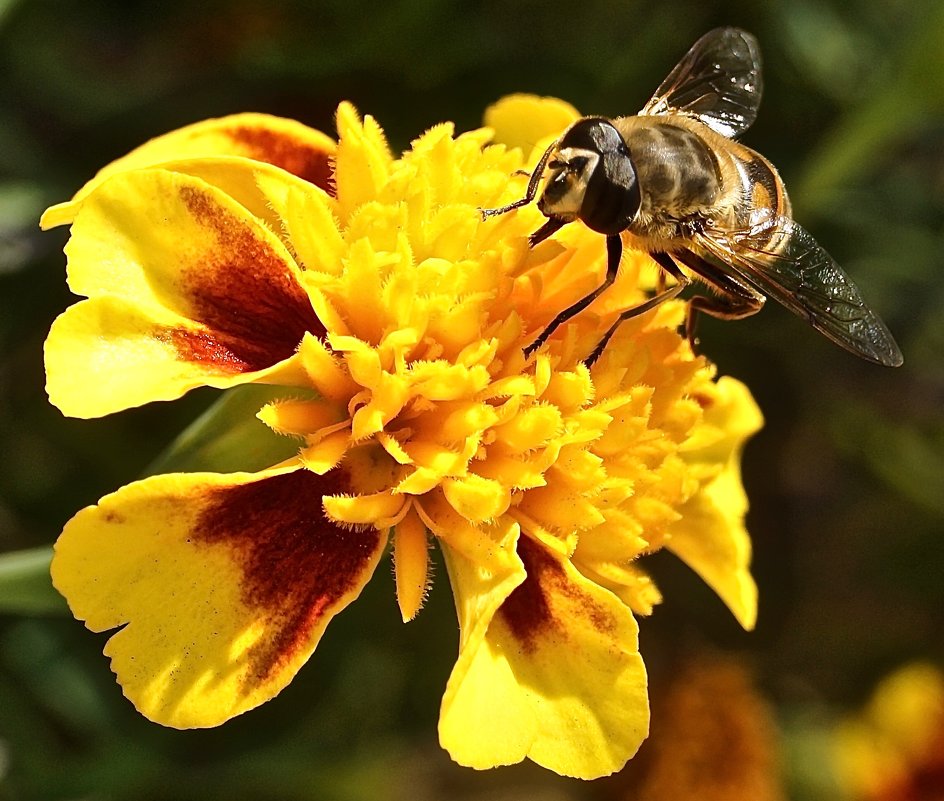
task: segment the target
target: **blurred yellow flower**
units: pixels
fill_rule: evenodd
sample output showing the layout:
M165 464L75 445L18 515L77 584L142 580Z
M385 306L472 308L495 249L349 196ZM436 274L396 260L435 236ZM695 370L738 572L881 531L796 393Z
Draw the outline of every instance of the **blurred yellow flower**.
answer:
M858 801L938 801L944 797L944 673L929 663L912 663L901 668L881 681L867 704L859 714L844 721L837 728L834 740L834 756L840 785L846 797Z
M275 696L309 657L331 618L359 594L392 539L397 597L404 621L421 607L428 582L430 536L441 547L460 618L459 654L442 702L439 739L454 759L477 769L515 763L526 757L564 775L593 778L619 769L637 750L648 730L647 675L639 653L634 614L649 614L660 595L637 558L665 546L713 586L745 628L755 623L756 590L749 574L750 543L742 521L747 507L739 472L740 447L762 422L747 388L731 378L716 379L678 332L684 305L669 303L625 323L592 370L581 363L617 312L641 301L655 280L649 258L632 252L624 258L619 282L562 330L531 361L521 351L558 311L601 282L604 246L591 231L575 225L530 251L526 239L542 217L532 207L485 222L479 208L494 207L522 194L521 149L492 144L489 128L455 136L451 124L436 125L396 159L371 116L361 120L347 103L337 113L338 143L295 122L243 114L191 126L148 143L103 170L70 201L45 212L42 226L69 224L68 275L71 290L86 298L55 321L45 346L49 397L68 416L96 417L155 400L176 398L198 385L225 388L251 382L285 386L285 400L267 405L258 416L299 443L297 457L257 473L159 475L124 487L80 512L65 527L52 561L54 582L74 611L95 632L118 628L105 647L124 692L145 716L166 726L214 726ZM514 96L489 110L500 141L543 147L577 112L559 101Z

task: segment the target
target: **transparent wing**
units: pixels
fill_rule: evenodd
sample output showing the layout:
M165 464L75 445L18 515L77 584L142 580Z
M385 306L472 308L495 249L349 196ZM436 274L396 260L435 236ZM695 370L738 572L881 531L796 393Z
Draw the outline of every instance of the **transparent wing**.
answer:
M701 37L672 71L640 113L646 115L681 113L692 115L717 132L727 137L735 137L750 127L756 117L762 94L761 61L758 43L754 36L738 28L726 27L712 30Z
M866 303L855 284L807 231L789 218L767 215L746 231L732 232L707 231L697 237L698 243L723 266L764 294L774 298L837 344L862 358L886 366L899 366L904 361L901 351L884 323Z

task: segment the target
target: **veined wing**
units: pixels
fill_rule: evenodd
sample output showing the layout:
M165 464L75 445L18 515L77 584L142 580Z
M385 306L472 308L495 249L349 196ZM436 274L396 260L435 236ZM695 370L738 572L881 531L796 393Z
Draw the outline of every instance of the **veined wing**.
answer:
M808 232L790 218L770 215L759 220L749 230L736 232L707 231L696 236L699 245L719 263L766 295L774 298L837 344L862 358L886 366L900 366L903 361L902 353L885 324L866 303L856 285Z
M737 28L725 27L712 30L701 37L670 73L640 113L646 115L681 113L694 116L713 130L727 137L734 137L745 131L755 121L762 93L761 60L759 46L754 36Z

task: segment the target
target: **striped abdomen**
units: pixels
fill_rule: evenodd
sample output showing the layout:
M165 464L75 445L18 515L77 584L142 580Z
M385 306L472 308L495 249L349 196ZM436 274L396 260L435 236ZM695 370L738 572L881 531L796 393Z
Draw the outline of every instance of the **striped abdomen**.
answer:
M743 195L739 217L739 222L750 223L750 214L767 210L775 216L791 217L791 206L782 181L773 165L762 156L746 146L731 142L730 155L739 177Z

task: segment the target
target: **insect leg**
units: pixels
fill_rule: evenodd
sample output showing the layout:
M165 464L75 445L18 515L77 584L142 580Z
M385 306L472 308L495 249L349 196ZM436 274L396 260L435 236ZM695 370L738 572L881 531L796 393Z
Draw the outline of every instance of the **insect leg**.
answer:
M693 347L697 341L695 337L698 313L702 312L718 319L730 320L741 319L757 313L764 304L764 298L744 298L730 294L725 294L716 296L697 296L691 299L686 322L686 335Z
M752 287L712 264L700 256L688 250L682 250L676 254L678 259L704 280L711 287L720 294L713 296L696 296L690 300L686 324L686 335L693 347L696 343L695 334L698 313L702 312L716 318L728 320L741 319L757 313L764 305L765 297Z
M660 277L666 273L672 276L676 282L672 287L665 289L664 277L660 282L660 288L657 294L644 302L621 313L617 319L607 331L584 362L589 367L599 358L611 338L621 323L626 320L644 313L679 294L691 281L679 268L668 254L661 252L652 252L651 256L657 262L664 272L660 272Z
M533 201L537 193L537 188L551 154L556 146L557 142L553 142L547 149L542 156L531 175L525 195L523 198L501 207L490 209L480 209L483 219L503 214L526 205Z
M563 220L555 217L551 217L537 230L529 236L529 246L533 248L538 244L551 236L565 224Z
M551 321L534 341L523 350L526 358L530 357L548 338L558 327L584 309L615 281L622 253L622 242L619 234L614 234L606 237L607 249L607 270L603 284L561 312Z

